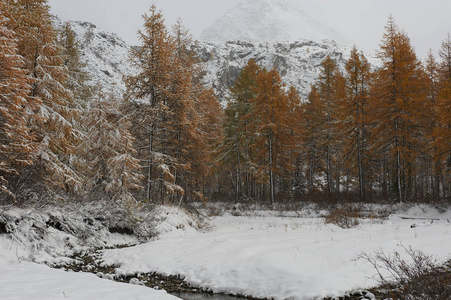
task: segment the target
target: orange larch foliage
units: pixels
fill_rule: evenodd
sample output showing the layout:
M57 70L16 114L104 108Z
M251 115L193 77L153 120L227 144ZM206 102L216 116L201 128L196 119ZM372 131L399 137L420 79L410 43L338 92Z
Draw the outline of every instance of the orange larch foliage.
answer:
M437 149L439 153L438 163L440 164L443 174L445 177L443 181L443 197L450 197L451 193L451 37L448 35L447 39L443 41L440 53L439 78L439 91L437 96L436 107L437 121L438 123L433 136L436 138Z
M34 80L28 95L38 98L42 101L39 110L40 117L32 120L36 141L40 143L39 162L46 167L43 178L47 186L55 186L67 190L80 188L81 181L79 177L69 164L70 147L77 138L71 122L71 116L74 112L69 108L72 100L72 93L64 86L67 79L67 69L64 64L63 48L57 44L57 33L53 26L47 0L5 0L7 16L10 20L8 27L16 32L18 41L18 50L20 55L24 57L25 62L24 67Z
M34 137L31 129L28 125L30 119L37 110L40 104L39 98L29 96L29 91L34 81L27 71L23 69L24 59L18 53L15 32L7 28L8 19L6 18L2 4L0 2L0 142L0 192L6 193L10 196L15 197L15 193L12 187L13 182L10 178L18 175L22 167L30 165L37 150L37 145L34 141Z
M375 152L381 155L387 155L389 170L382 170L390 175L390 185L392 198L403 201L411 198L414 184L416 168L415 161L424 146L420 128L424 120L422 112L424 108L421 103L425 98L425 76L421 64L417 58L406 34L400 32L394 22L393 18L390 17L382 42L381 49L378 55L384 65L377 71L375 80L372 90L372 96L371 111L375 113L374 120L377 124L373 133Z
M255 140L252 146L256 155L256 162L261 180L268 180L271 203L275 203L276 176L282 176L286 170L292 170L293 164L287 159L294 146L294 138L290 135L292 123L290 119L290 109L287 95L284 91L284 85L277 71L275 70L268 71L264 69L259 74L257 78L257 84L255 88L256 96L251 101L253 104L254 123L252 124L253 132L255 132Z
M363 54L359 53L357 49L353 48L349 59L346 64L346 95L340 103L339 112L339 125L338 125L343 142L343 153L344 163L349 175L358 178L358 187L360 200L364 201L367 188L368 174L368 162L369 124L368 115L369 107L368 98L372 75L371 76L370 66Z
M341 99L343 99L345 92L345 80L339 71L336 63L328 55L321 65L320 73L316 84L317 88L318 100L317 104L319 109L324 116L322 127L322 132L320 142L320 149L322 149L324 160L324 169L326 180L326 189L329 195L334 191L339 193L340 178L340 160L339 156L341 152L340 149L341 148L337 125L338 119L338 109Z

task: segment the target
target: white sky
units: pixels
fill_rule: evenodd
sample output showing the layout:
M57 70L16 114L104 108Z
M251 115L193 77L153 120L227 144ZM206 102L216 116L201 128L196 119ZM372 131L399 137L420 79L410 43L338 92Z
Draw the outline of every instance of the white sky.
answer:
M334 28L344 37L355 44L368 55L373 55L378 48L389 14L393 15L397 25L407 33L420 58L425 58L430 47L436 55L442 42L451 31L451 0L298 0L292 0L299 3L304 12L319 20L323 24ZM64 20L90 21L103 30L116 33L128 43L134 45L138 44L136 32L142 25L142 14L147 12L152 3L156 4L157 8L162 10L168 25L174 24L179 17L196 38L217 19L229 9L234 7L240 0L49 0L52 13L57 15Z

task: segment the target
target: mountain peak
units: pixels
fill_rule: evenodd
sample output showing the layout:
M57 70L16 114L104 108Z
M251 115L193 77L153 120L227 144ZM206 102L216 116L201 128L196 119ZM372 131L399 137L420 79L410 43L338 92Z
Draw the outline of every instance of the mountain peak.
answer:
M320 41L325 39L332 40L343 44L347 44L346 40L333 29L323 25L318 21L305 14L301 8L291 0L242 0L238 5L227 12L210 27L204 31L200 38L201 40L212 41L219 41L238 40L256 42L273 42L307 40Z

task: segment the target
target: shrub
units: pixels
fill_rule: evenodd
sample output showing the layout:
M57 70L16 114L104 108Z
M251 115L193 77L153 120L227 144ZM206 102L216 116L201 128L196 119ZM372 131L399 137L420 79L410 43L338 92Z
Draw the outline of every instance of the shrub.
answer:
M360 207L351 205L346 205L342 206L339 206L331 211L325 218L325 222L328 223L334 224L342 228L346 229L358 226L359 222L358 218L362 217L362 210Z
M451 260L444 264L440 264L434 257L427 255L420 251L410 248L402 247L407 254L404 259L399 252L395 251L393 255L388 255L381 251L377 251L371 255L365 254L360 255L357 259L362 259L372 264L377 273L376 277L379 284L390 292L388 296L394 299L417 300L428 300L451 299Z

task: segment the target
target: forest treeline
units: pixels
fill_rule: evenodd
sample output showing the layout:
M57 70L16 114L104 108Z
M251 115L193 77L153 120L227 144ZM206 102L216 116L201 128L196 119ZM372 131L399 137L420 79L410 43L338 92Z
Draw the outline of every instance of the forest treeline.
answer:
M144 26L138 33L141 45L130 50L130 59L137 72L124 78L126 91L122 98L118 96L113 87L94 87L87 85L89 76L81 59L80 45L69 23L55 30L46 0L0 0L0 204L38 203L58 199L66 201L105 200L122 204L141 203L186 203L211 200L270 202L324 199L353 199L363 201L436 201L449 199L451 190L451 38L443 42L438 62L431 53L424 64L417 58L407 35L399 30L390 17L378 56L383 64L374 69L357 49L353 49L343 70L329 56L322 62L320 74L307 99L302 99L295 89L284 84L276 70L266 70L250 60L230 90L226 108L222 109L211 88L205 87L203 66L191 48L191 36L180 21L168 30L161 12L154 6L143 16Z

